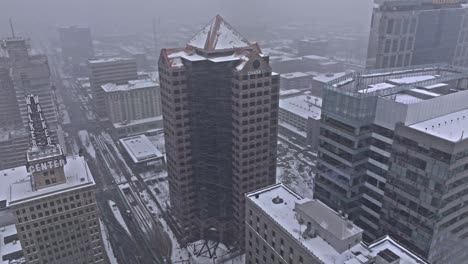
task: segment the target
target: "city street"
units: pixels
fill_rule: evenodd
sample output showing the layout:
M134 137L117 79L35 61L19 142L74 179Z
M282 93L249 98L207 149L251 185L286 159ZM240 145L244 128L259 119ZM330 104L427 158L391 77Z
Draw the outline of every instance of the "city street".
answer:
M69 78L62 78L63 74L58 56L48 52L53 83L56 87L57 96L61 98L71 122L63 127L67 137L66 141L69 154L77 154L81 149L92 172L98 188L96 196L102 215L102 220L108 231L108 240L103 243L110 243L119 264L148 263L165 263L170 255L171 243L160 224L152 216L139 196L139 190L135 183L131 182L133 174L131 170L120 161L115 151L101 135L105 130L98 122L90 118L90 105L84 105L80 97L86 97L83 91L79 91L75 81ZM108 204L109 200L115 202L130 230L130 235L125 231L115 218L113 213ZM79 131L87 131L90 135L92 147L96 150L94 157L85 151L86 147L79 138ZM123 181L130 183L128 195L135 201L130 205L127 194L123 194L114 178L116 172Z

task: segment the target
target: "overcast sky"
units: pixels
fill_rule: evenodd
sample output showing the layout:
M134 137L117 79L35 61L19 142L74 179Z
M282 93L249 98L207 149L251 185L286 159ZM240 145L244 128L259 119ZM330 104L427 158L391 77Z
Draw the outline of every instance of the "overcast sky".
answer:
M361 27L366 28L368 26L372 0L2 0L0 12L0 36L3 37L9 33L8 18L12 16L18 32L27 34L32 31L48 34L55 32L55 28L60 25L81 24L90 25L97 34L120 33L124 34L145 32L151 29L151 21L155 18L160 20L160 26L165 28L176 27L180 24L198 24L207 22L218 13L223 16L234 25L245 26L259 24L273 27L286 22L313 22L318 21L346 26Z

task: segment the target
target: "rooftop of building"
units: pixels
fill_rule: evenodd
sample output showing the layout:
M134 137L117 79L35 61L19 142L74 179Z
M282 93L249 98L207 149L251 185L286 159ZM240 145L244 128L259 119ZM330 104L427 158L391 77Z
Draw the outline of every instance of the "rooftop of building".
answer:
M442 8L466 8L466 0L437 1L433 0L374 0L375 8L387 11L395 12L399 11L422 10L436 10Z
M11 259L8 259L15 253L22 255L22 248L21 244L18 239L17 234L16 226L13 224L9 225L3 226L0 227L0 264L16 264L25 263L24 257L14 257ZM14 239L11 237L15 237Z
M179 68L184 66L183 59L194 62L206 60L217 62L240 61L237 70L242 69L252 52L254 52L263 57L263 55L257 43L251 43L243 37L228 23L218 14L214 19L192 38L187 44L185 48L166 49L162 49L161 53L161 57L171 68Z
M365 71L347 74L342 76L330 79L327 83L327 89L336 91L360 97L379 96L405 104L411 104L441 96L467 90L462 85L461 80L468 79L468 69L444 64L435 64L431 65L424 65Z
M131 80L129 81L125 84L118 85L118 84L111 83L105 84L101 86L104 92L122 92L135 90L139 89L152 88L156 87L158 84L150 79L142 79L140 80Z
M340 78L347 75L347 73L345 72L342 72L338 73L334 73L318 74L317 76L313 77L313 80L318 81L323 83L327 83L338 78Z
M87 187L95 184L94 179L83 157L75 156L67 157L67 161L64 167L66 182L49 186L41 189L35 190L32 185L31 176L28 172L25 166L8 169L0 171L0 181L3 183L0 186L0 204L5 203L6 206L12 206L33 200Z
M130 157L134 163L138 163L155 159L163 157L163 155L160 150L156 148L152 142L150 141L146 135L139 135L120 139L119 141Z
M306 77L310 77L311 76L307 74L302 72L290 72L292 73L287 73L279 75L282 77L280 78L290 79Z
M108 63L123 62L133 62L134 60L129 58L113 57L112 58L108 58L92 59L89 60L89 64L93 65L100 64Z
M385 254L390 255L387 250L400 257L400 264L426 264L428 263L403 247L388 236L381 239L369 245L360 242L344 252L340 253L321 237L317 236L310 238L304 238L301 230L305 230L306 226L298 221L296 211L296 204L311 204L311 208L308 212L309 216L320 224L324 228L340 237L347 237L363 230L354 225L350 227L348 223L339 213L334 211L318 200L311 200L300 196L292 191L281 183L258 190L247 194L247 199L257 206L276 222L281 228L295 239L298 244L302 246L313 255L325 263L346 264L360 264L367 263L378 254ZM279 197L281 202L274 201ZM347 232L342 232L342 230L347 230Z
M290 112L298 115L306 119L311 118L317 120L321 118L321 113L322 99L318 97L313 96L306 93L298 95L285 98L281 98L279 104L280 108Z
M463 110L459 111L440 116L421 122L411 125L410 127L423 132L451 142L457 142L468 138L468 108Z
M245 48L250 47L251 43L239 33L227 22L219 15L214 18L199 32L187 43L188 46L205 51L214 51L229 50L241 48Z

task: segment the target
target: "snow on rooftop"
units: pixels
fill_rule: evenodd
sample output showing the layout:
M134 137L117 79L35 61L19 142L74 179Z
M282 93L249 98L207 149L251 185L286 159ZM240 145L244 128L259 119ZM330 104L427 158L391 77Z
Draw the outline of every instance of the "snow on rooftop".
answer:
M311 76L307 74L302 72L291 72L293 73L280 74L281 78L285 78L288 79L304 77L308 77Z
M296 215L296 203L300 207L311 204L310 216L315 220L320 221L329 221L329 217L324 218L316 217L328 210L327 214L334 214L335 218L342 218L321 202L316 200L304 199L292 191L282 184L278 184L247 194L247 199L256 205L275 221L301 245L318 258L325 263L346 264L360 264L365 263L373 258L378 254L386 249L390 250L400 258L400 264L428 264L424 260L418 257L413 253L403 247L391 238L387 236L379 240L368 246L361 242L340 254L328 243L319 236L312 238L303 239L302 232L306 227L299 224ZM346 237L362 230L356 226L352 228L357 230L351 230L349 234L345 232L337 232L341 237ZM335 225L328 223L328 230L336 233ZM280 204L273 203L273 198L279 197L283 200ZM323 223L324 227L327 224Z
M111 83L105 84L101 86L105 93L106 92L127 91L139 89L150 88L156 87L158 83L156 83L150 79L144 79L140 80L132 80L127 82L129 83L125 84L119 85Z
M243 37L225 21L221 16L218 15L207 25L188 42L187 45L196 48L209 51L231 49L250 47L250 43Z
M387 81L397 84L410 84L423 81L431 80L436 78L436 76L430 75L422 75L420 76L413 76L398 78L394 79L390 79Z
M444 83L435 83L437 84L429 85L422 88L429 90L437 88L444 87L448 86L448 84Z
M119 140L122 145L126 151L132 159L135 164L140 162L162 157L162 153L154 146L147 136L143 135L136 136L125 138Z
M272 218L288 233L300 244L325 263L344 263L344 261L354 255L348 250L341 254L319 236L312 238L304 239L301 230L305 230L305 226L298 223L295 210L296 203L304 203L311 202L314 200L304 199L290 190L282 184L278 184L246 195L248 199L256 205ZM282 203L278 204L273 203L273 198L280 197L283 201ZM359 243L357 246L361 246Z
M0 181L3 183L0 186L0 201L5 200L7 201L7 205L13 205L42 197L59 194L65 192L93 185L95 184L93 177L83 157L74 156L72 157L67 157L67 162L64 167L66 179L66 182L54 185L37 190L33 190L30 177L26 169L26 166L17 167L0 171Z
M426 95L432 97L436 97L441 96L441 94L432 92L425 90L417 88L409 90L411 91L419 94Z
M395 87L395 85L387 83L383 82L385 83L381 83L373 84L369 85L368 88L358 91L361 93L371 93L380 90L382 90L390 88Z
M112 58L107 58L97 59L93 59L89 60L89 63L92 64L106 63L110 62L127 61L132 61L132 59L126 58L114 57Z
M401 93L397 93L399 94L390 95L385 98L389 98L397 102L404 104L412 104L420 102L425 100L408 94Z
M321 113L322 99L318 97L302 94L304 95L300 95L287 98L281 98L279 104L280 108L287 111L298 115L306 119L310 118L315 119L321 119Z
M427 120L422 122L411 125L410 127L420 131L443 139L449 141L453 142L457 142L466 139L468 136L468 108L463 110L459 111Z
M336 73L324 74L318 75L312 78L315 80L323 83L327 83L333 80L337 79L346 75L348 73L344 72L339 72L341 73Z
M5 242L4 238L15 235L17 235L17 230L15 224L0 227L0 264L9 264L13 263L3 258L3 257L13 253L19 252L23 251L20 243L19 240L15 240L8 243L5 243ZM24 263L25 262L19 260L23 258L22 257L16 259L18 264L20 263Z

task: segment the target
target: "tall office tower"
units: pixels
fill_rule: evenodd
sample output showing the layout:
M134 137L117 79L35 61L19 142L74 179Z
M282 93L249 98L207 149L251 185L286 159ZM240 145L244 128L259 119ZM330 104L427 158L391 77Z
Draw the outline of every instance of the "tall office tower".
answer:
M65 62L73 65L77 65L85 63L90 59L94 57L94 53L92 40L90 28L81 26L71 26L67 27L61 27L58 29L59 35L62 51L62 56Z
M27 152L27 165L1 171L2 179L2 184L0 188L0 212L3 217L13 216L25 259L27 264L34 263L50 263L54 264L73 263L107 263L107 258L104 252L100 233L99 214L95 198L95 183L83 157L65 157L59 145L53 143L48 133L48 128L40 107L37 96L27 96L29 119L31 146Z
M468 65L468 42L464 40L468 30L468 7L462 3L466 0L452 0L448 1L434 0L407 0L403 1L375 0L375 7L373 13L369 40L367 66L370 69L386 68L436 63L448 63L463 66Z
M0 116L0 128L7 128L22 126L22 122L18 105L16 102L16 95L13 84L10 74L10 69L8 59L0 57L0 113L2 113Z
M93 93L93 97L96 113L101 119L106 117L106 109L104 93L101 86L108 83L121 84L125 84L129 81L138 79L136 60L121 58L110 58L108 59L103 59L89 60L89 67L91 72L90 81Z
M26 39L22 38L11 38L3 41L2 47L7 51L10 67L10 76L16 95L16 102L19 107L24 126L28 126L28 116L26 102L24 99L27 94L36 94L40 99L44 117L48 120L49 126L52 131L58 126L57 115L53 91L51 87L50 76L50 71L46 55L31 55L29 52L29 47Z
M430 141L413 137L410 141L400 138L398 126L410 127L420 122L466 109L468 96L468 70L453 66L430 65L397 68L379 71L375 70L347 75L330 82L324 91L318 161L314 196L336 210L342 210L349 214L350 218L365 231L364 235L367 240L372 240L388 232L427 258L427 251L422 251L422 244L435 242L436 232L454 229L460 225L460 230L451 237L455 238L468 231L468 227L462 225L466 219L458 218L458 212L452 213L452 206L462 206L465 193L460 191L458 185L454 184L461 176L448 177L444 174L452 169L451 165L435 160L445 158L455 152L462 151L462 144L451 150L441 148L444 143L437 140ZM428 131L444 125L450 135L463 131L463 127L448 127L446 123L453 122L449 120L427 127ZM396 211L389 208L398 205L391 202L401 203L414 211ZM416 151L409 149L405 150L399 145L401 140L414 147ZM420 151L433 158L423 156L416 152ZM410 169L402 168L407 162ZM453 200L452 194L461 199ZM380 226L386 226L383 233ZM397 193L396 188L402 188Z
M279 87L279 76L273 73L269 64L269 57L262 54L258 45L245 39L220 17L218 15L190 41L185 48L162 50L159 62L159 69L170 189L171 213L187 240L210 239L226 242L240 241L243 236L244 202L244 193L275 183Z
M57 116L53 93L50 82L50 73L47 58L43 55L30 55L28 43L26 39L17 37L1 41L2 47L6 55L0 58L0 89L2 93L0 97L0 122L1 126L0 131L0 169L16 167L25 163L25 152L28 148L28 134L26 128L29 122L26 102L24 99L27 94L33 93L37 95L41 101L42 108L44 117L46 117L49 123L49 128L52 136L56 138L57 120Z

